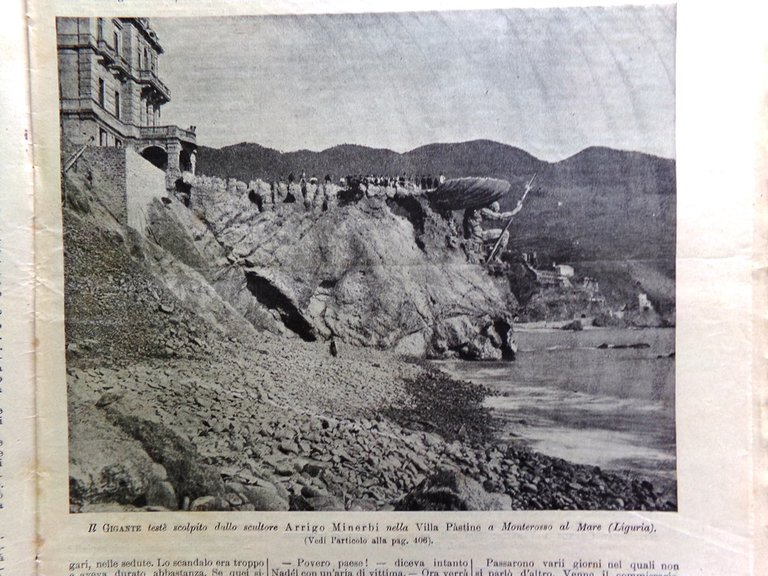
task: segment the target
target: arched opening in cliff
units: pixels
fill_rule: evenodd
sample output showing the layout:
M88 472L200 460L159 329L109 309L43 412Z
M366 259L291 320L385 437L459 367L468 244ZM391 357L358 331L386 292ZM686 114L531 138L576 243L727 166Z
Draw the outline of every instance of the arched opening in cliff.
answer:
M306 341L315 341L317 337L313 326L303 315L290 298L269 280L253 271L246 271L247 287L257 300L265 307L278 313L283 324L290 330Z
M161 146L150 146L141 151L141 155L152 164L164 171L167 169L168 161L168 154Z
M517 349L514 340L512 324L505 319L499 318L494 320L494 328L500 337L502 342L501 346L502 358L505 360L515 360Z

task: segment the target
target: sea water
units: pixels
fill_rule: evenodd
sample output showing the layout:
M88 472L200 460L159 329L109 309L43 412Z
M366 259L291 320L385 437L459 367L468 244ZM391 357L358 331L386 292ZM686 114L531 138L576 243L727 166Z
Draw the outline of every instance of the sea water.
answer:
M501 439L523 445L540 452L576 463L596 465L607 470L625 470L648 476L659 476L672 479L675 475L675 418L674 329L592 329L576 332L543 328L515 329L519 350L515 362L440 362L442 368L457 377L487 386L493 391L486 401L501 428L497 432ZM635 344L649 345L641 348L611 348Z

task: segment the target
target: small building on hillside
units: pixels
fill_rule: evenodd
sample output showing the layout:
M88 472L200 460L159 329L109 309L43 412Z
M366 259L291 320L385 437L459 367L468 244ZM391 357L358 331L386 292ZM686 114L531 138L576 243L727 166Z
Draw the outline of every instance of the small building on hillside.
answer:
M638 293L638 309L642 311L653 311L653 306L651 302L646 293Z
M527 253L522 253L522 260L525 267L529 273L533 275L538 285L542 287L547 287L572 288L571 278L574 276L574 270L571 266L554 264L551 270L543 270L536 267L535 260L535 252L531 254Z
M536 279L540 286L545 287L552 287L571 288L572 286L569 278L560 274L557 270L535 270L534 272Z
M163 51L155 32L146 18L59 17L56 22L59 75L60 118L63 148L91 144L102 147L132 147L151 163L165 171L167 182L173 182L185 171L195 172L196 136L194 128L186 129L161 123L161 107L171 99L170 90L159 77L159 58Z
M574 277L575 272L573 267L568 265L558 264L553 264L554 270L561 276L569 279Z
M580 285L580 289L589 295L589 301L591 305L604 306L606 303L606 297L601 293L598 281L594 277L584 276Z

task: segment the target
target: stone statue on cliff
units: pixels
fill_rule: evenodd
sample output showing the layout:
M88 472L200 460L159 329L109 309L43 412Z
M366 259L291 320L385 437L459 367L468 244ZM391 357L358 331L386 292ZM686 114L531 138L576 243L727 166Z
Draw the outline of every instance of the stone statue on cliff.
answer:
M500 261L501 256L509 241L509 229L515 216L522 210L524 201L533 187L535 176L526 185L524 193L513 210L508 212L500 212L500 205L496 200L487 207L481 208L467 208L464 213L463 225L465 238L468 242L468 255L472 261L477 257L477 252L481 252L486 264L492 261ZM497 228L484 229L483 222L503 222L507 222L503 229ZM487 253L487 246L493 243L492 248Z
M477 209L467 208L464 213L463 226L465 239L471 243L473 249L484 253L486 246L496 242L496 248L493 258L497 261L507 245L509 240L509 230L498 228L484 229L483 222L507 222L523 209L521 200L513 211L505 212L500 212L500 206L498 202L494 202L488 207Z

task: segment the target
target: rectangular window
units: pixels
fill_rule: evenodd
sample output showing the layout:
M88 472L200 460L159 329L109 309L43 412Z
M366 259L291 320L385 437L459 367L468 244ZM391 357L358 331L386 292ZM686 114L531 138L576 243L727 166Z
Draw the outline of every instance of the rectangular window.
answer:
M115 103L115 115L119 120L121 117L121 104L120 93L116 90L114 95Z
M103 79L99 79L98 84L98 99L99 105L103 108L105 105L105 83Z
M113 47L117 55L120 55L120 50L119 35L118 31L114 31L113 34Z
M103 128L99 128L99 145L103 147L104 147L108 146L108 133Z
M142 67L142 61L141 54L141 50L139 47L137 50L137 66L140 70Z
M98 18L97 21L97 40L103 40L104 38L104 19L102 18Z

